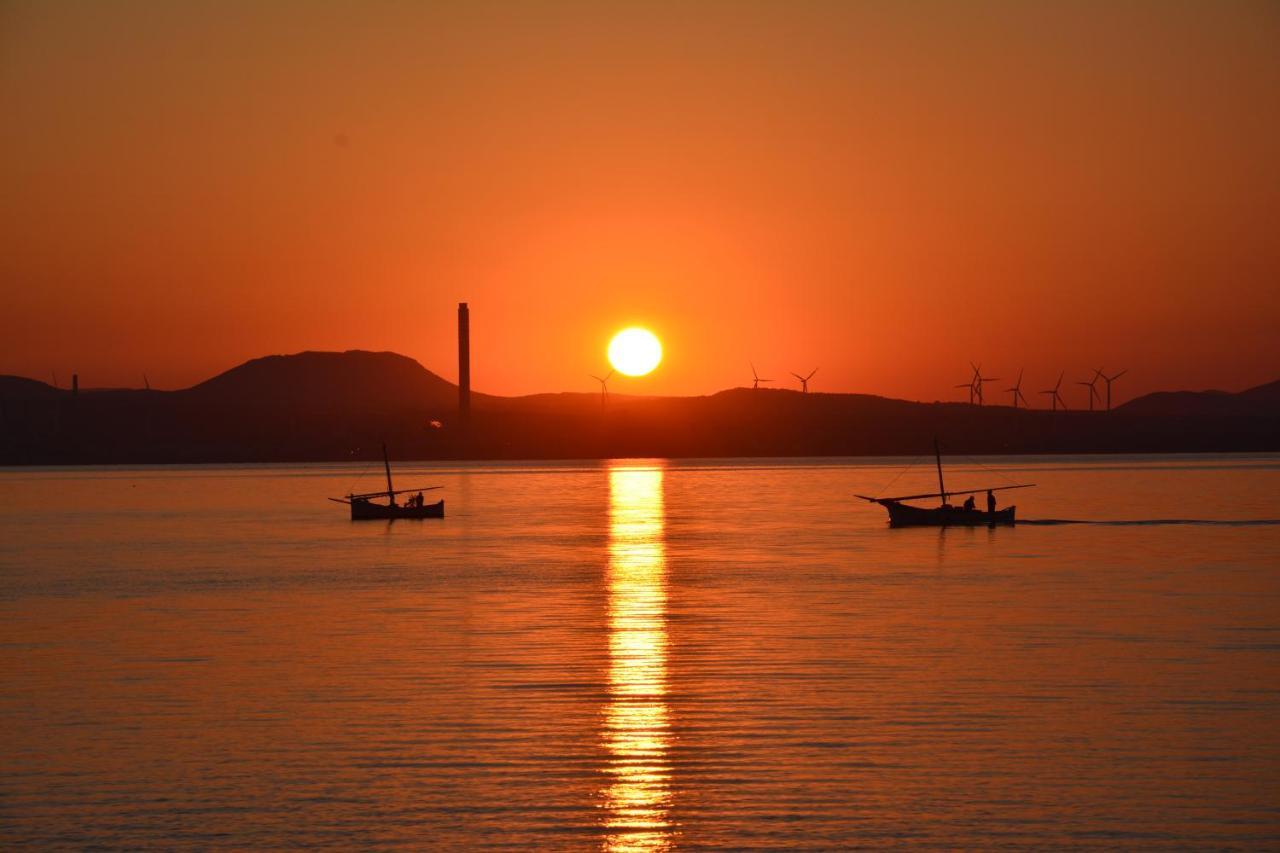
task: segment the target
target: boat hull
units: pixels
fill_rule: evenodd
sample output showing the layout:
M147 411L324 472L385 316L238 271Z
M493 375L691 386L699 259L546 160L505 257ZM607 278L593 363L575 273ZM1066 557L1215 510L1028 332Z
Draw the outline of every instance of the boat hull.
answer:
M444 500L418 507L380 504L365 500L355 500L350 503L351 520L380 520L444 518Z
M884 501L880 503L888 510L890 527L908 527L925 526L929 527L1015 525L1016 506L1009 506L991 513L975 509L969 510L959 507L946 507L924 508L893 501Z

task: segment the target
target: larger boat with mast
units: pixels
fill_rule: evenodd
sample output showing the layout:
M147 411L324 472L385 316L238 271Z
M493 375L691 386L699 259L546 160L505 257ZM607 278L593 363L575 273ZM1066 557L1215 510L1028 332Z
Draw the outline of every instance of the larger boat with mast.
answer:
M873 497L862 495L855 496L864 500L882 505L888 511L890 527L925 526L943 527L948 526L987 526L1015 524L1016 506L1012 505L996 510L993 492L1031 487L1036 484L1019 484L948 491L944 484L939 445L935 438L935 458L937 469L939 492L892 497ZM964 505L956 508L947 502L949 497L960 495L975 495L984 492L988 494L989 508L985 511L977 509L971 497ZM921 507L903 503L908 500L916 500L937 497L942 500L939 507Z
M349 494L340 498L329 498L329 500L350 505L351 520L427 519L426 518L444 518L444 499L431 503L424 503L422 492L443 488L435 486L395 490L393 486L386 446L382 444L387 485L387 490L360 494ZM402 503L397 505L396 494L416 493ZM387 496L387 503L376 503L372 499Z

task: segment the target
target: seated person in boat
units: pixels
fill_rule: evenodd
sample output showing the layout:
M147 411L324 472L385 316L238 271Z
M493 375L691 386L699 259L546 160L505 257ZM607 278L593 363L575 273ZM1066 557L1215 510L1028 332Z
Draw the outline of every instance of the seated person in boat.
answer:
M964 510L969 511L973 511L976 507L976 502L974 497L972 494L968 496L963 505Z

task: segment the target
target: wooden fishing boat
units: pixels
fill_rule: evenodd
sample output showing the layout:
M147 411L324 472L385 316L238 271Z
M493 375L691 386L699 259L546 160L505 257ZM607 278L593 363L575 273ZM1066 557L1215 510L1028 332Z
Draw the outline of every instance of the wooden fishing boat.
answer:
M873 497L861 495L855 497L882 505L888 511L890 527L927 526L934 527L1015 525L1016 505L990 511L951 505L948 501L949 497L960 495L971 495L1031 487L1036 484L1020 484L948 491L944 485L939 446L935 439L935 458L937 466L939 492L892 497ZM941 498L941 504L936 507L923 507L902 503L909 500L919 500L933 497Z
M889 515L890 527L924 526L964 526L1009 525L1015 524L1016 505L999 509L992 513L977 509L966 509L947 505L931 508L913 506L909 504L900 503L898 499L877 499L878 503L885 507Z
M350 505L351 520L427 519L444 517L444 499L431 503L424 503L422 492L443 488L435 486L395 490L393 486L387 451L384 443L383 450L387 489L383 491L358 494L349 494L340 498L329 498L329 500ZM398 504L395 495L415 493L408 499ZM376 502L372 499L387 497L387 503Z

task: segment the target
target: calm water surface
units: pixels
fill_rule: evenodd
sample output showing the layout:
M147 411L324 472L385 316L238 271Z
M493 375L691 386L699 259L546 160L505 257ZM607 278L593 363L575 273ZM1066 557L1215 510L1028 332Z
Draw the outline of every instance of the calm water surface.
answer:
M0 845L118 848L336 846L545 849L996 847L1275 847L1280 844L1280 514L1280 456L955 460L948 485L1038 482L1017 495L1020 518L1192 523L1034 524L1002 529L887 530L883 510L850 495L931 490L930 458L901 474L907 459L398 466L398 484L442 483L449 516L441 522L353 522L324 496L378 487L376 473L349 466L5 470L0 479Z

